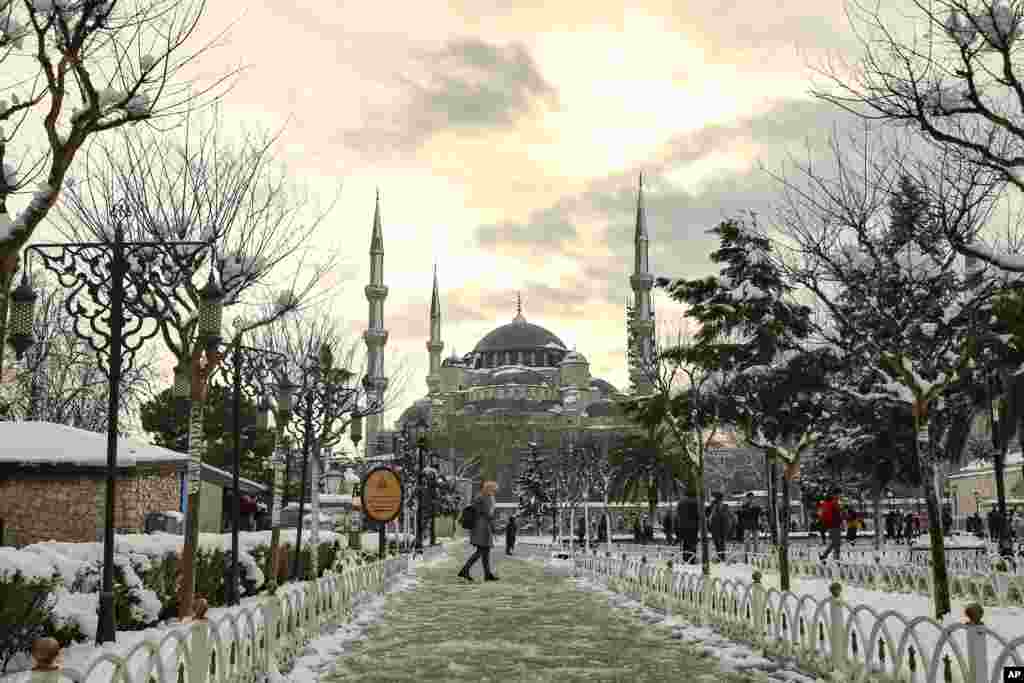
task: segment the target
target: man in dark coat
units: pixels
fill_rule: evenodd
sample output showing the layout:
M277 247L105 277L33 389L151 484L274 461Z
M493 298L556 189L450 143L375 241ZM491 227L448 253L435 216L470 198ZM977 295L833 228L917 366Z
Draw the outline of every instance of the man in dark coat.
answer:
M697 562L697 544L698 540L700 507L698 499L692 495L687 495L678 503L675 528L681 542L684 561L694 564Z
M597 537L599 542L603 543L608 541L607 534L608 520L606 514L602 514L600 519Z
M513 514L508 521L505 531L506 549L506 554L512 554L513 549L516 541L517 527L517 517Z
M715 546L716 555L719 562L724 562L726 558L726 542L734 525L734 515L724 501L724 493L716 492L713 496L713 501L709 510L708 519L710 533Z
M500 578L493 574L490 563L490 554L493 544L495 500L494 496L497 490L497 483L493 481L484 481L481 486L481 494L472 502L476 512L475 524L470 536L470 543L477 548L457 575L471 582L473 581L469 571L479 558L482 562L485 580L494 581Z
M665 514L662 521L666 537L666 543L672 545L674 541L675 527L675 521L673 512L670 507Z

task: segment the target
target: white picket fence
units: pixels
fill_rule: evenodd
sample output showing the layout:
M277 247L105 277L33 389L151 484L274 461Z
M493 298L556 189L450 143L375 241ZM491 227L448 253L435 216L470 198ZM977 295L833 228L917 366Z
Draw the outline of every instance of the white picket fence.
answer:
M329 572L318 580L283 585L273 596L265 596L238 607L225 609L218 616L161 629L159 637L140 641L121 654L108 647L81 670L66 666L56 671L32 671L25 683L63 683L67 680L77 683L256 683L273 670L288 670L295 658L311 640L320 636L326 627L349 620L359 594L382 592L389 583L410 568L411 556L405 555L385 559L337 573ZM424 549L424 560L443 552L444 545Z
M610 590L626 593L650 606L686 614L689 618L713 624L727 636L761 646L771 655L795 657L802 667L823 673L838 670L846 681L895 681L910 683L1001 683L1003 666L1024 665L1024 636L1009 641L983 625L983 610L977 604L968 609L967 623L946 626L928 617L909 618L893 610L879 612L865 605L850 605L842 599L842 585L833 582L830 598L823 599L765 588L760 583L760 573L755 573L753 583L707 576L675 566L659 567L647 562L616 558L578 555L574 559L574 570L606 585Z

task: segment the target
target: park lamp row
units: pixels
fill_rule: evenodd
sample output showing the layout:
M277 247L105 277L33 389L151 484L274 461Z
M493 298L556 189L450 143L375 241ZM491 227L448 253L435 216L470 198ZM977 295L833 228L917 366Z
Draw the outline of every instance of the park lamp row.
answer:
M10 327L9 340L15 351L16 357L20 360L25 352L36 342L33 333L34 309L38 294L31 286L25 271L18 287L11 292ZM208 282L200 292L200 302L198 328L198 335L208 349L217 347L221 341L220 333L223 313L223 292L216 283L211 272ZM178 377L174 384L177 391Z

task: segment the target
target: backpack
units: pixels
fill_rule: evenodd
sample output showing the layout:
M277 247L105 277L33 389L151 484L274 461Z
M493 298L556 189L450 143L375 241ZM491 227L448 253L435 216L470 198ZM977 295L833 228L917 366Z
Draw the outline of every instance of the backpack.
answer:
M465 530L472 530L476 527L477 512L476 508L472 503L463 508L460 519L460 525Z

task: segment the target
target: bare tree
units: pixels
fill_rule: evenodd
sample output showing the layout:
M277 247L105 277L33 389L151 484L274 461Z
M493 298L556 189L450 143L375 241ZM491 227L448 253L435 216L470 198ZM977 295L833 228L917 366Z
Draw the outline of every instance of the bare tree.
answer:
M944 149L930 159L913 156L898 148L873 149L868 143L844 154L833 137L834 168L830 174L810 164L798 165L798 179L776 176L785 193L777 222L795 258L789 265L789 276L823 302L831 318L815 331L851 369L838 391L861 400L893 402L913 417L917 454L929 511L936 614L940 619L950 608L939 504L942 472L941 460L960 457L971 410L966 392L972 380L974 356L989 325L990 298L1001 284L998 277L984 279L976 269L961 270L959 258L946 238L952 226L960 226L965 234L973 234L988 216L998 189L982 178L985 170Z
M72 182L71 177L57 212L57 224L68 240L89 241L109 239L119 202L127 203L131 218L125 228L126 239L160 243L166 241L196 241L216 245L213 264L202 250L196 264L214 268L224 292L224 307L238 310L237 334L260 327L313 302L313 292L337 260L334 252L314 254L309 242L327 213L305 217L307 197L289 181L286 170L274 162L271 148L278 137L263 134L247 135L237 142L225 138L222 119L216 111L202 118L188 116L179 134L155 136L148 132L124 131L117 140L93 141L82 169L83 182ZM195 348L202 277L185 277L169 286L149 288L150 296L129 303L139 317L156 320L164 344L182 366L187 366ZM132 268L128 278L145 279L145 270ZM293 269L292 275L281 275L285 269Z
M206 5L203 0L0 0L0 63L5 77L0 85L9 95L0 101L0 122L6 124L0 133L0 340L5 340L9 291L17 265L17 256L56 201L75 158L88 139L98 133L145 121L156 129L158 121L171 124L180 114L218 98L238 70L233 70L205 84L185 76L195 59L215 46L221 36L191 52L187 47ZM9 215L8 201L13 195L27 194L30 183L42 181L13 221ZM2 368L4 345L0 342L0 364Z
M1019 125L1017 112L1024 103L1024 90L1015 60L1022 24L1021 3L1004 0L983 0L980 4L963 0L912 0L913 14L909 17L911 36L902 31L908 16L883 13L883 5L848 1L848 13L864 53L855 65L832 60L816 70L827 82L811 91L818 97L862 117L913 129L947 156L976 167L975 182L1009 184L1024 191L1024 129ZM1024 272L1024 259L993 250L977 240L980 224L951 224L943 227L956 250L1011 271Z

